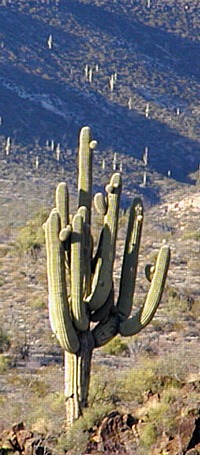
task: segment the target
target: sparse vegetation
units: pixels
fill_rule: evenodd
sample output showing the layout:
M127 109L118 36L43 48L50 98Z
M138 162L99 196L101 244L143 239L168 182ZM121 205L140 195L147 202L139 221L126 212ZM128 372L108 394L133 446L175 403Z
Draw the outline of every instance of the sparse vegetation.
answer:
M34 218L28 221L27 222L25 226L21 228L20 229L17 241L17 245L19 246L20 250L27 252L32 252L33 256L37 254L37 251L39 251L44 243L44 236L43 223L46 221L47 217L47 209L43 209L39 211L39 212L35 214Z
M123 339L120 337L116 337L101 349L104 354L119 356L117 355L121 355L128 354L129 350L127 341Z
M6 333L5 332L1 326L0 331L0 352L1 354L9 349L11 344L10 336Z

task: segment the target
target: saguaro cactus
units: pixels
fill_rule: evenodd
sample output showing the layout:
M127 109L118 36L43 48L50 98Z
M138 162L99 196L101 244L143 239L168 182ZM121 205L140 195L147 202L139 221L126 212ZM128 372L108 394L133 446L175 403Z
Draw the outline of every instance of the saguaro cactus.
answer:
M143 206L140 198L135 198L131 203L118 298L115 302L114 295L113 264L114 264L122 181L120 173L113 173L110 182L106 187L106 197L101 193L97 193L94 198L94 205L103 218L103 223L96 253L93 257L93 240L91 232L92 190L92 166L93 150L96 145L96 141L92 141L90 127L83 127L80 134L79 152L78 205L76 213L72 217L69 213L69 197L67 184L63 182L58 185L56 192L56 206L51 212L45 226L49 299L49 312L51 327L65 353L65 389L67 426L71 425L81 415L83 408L87 406L92 351L108 342L119 333L124 336L130 336L139 332L151 321L160 302L163 291L170 259L170 251L167 245L162 246L158 255L156 265L146 267L146 277L151 282L149 291L142 307L135 315L131 317L136 277L143 218Z

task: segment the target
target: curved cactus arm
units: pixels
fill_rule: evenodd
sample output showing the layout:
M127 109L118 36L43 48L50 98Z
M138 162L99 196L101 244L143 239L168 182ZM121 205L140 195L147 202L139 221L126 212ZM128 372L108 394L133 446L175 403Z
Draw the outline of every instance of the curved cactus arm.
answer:
M62 183L59 183L56 189L56 207L60 217L61 225L61 230L65 228L69 223L69 194L67 184L64 182L60 182Z
M143 219L143 205L141 199L135 198L130 208L129 222L128 225L126 241L125 245L123 262L122 267L122 271L120 283L119 294L117 305L117 309L120 314L125 318L129 317L132 308L133 298L135 287L138 259L139 250L141 235Z
M69 223L69 195L68 188L66 182L63 182L59 183L56 189L56 208L58 212L60 219L61 228L60 232L59 237L61 241L65 242L64 245L66 252L65 256L66 262L66 266L69 270L70 264L70 243L68 240L70 236L71 227Z
M60 234L59 232L59 237L60 241L65 242L67 242L69 240L72 230L71 225L67 225L65 228L61 229Z
M65 273L65 253L63 244L59 241L60 223L60 218L56 209L53 209L47 221L45 231L47 250L47 259L48 263L47 267L49 295L49 311L51 327L63 349L71 353L76 353L79 348L79 341L77 335L70 318L67 293Z
M112 308L114 308L114 286L112 286L111 290L105 303L104 304L104 305L91 315L91 321L93 322L97 322L101 321L103 323L107 322L109 316Z
M151 264L147 264L145 267L145 275L148 281L150 282L152 281L155 270L155 266Z
M106 322L106 323L99 322L96 326L91 332L93 336L94 342L94 348L98 348L106 344L116 336L119 330L119 322L120 320L118 314L111 314Z
M120 199L122 183L121 176L119 173L115 173L112 177L110 183L107 187L108 195L108 207L107 212L104 218L104 224L100 238L99 246L97 252L97 257L96 266L93 278L91 295L87 297L88 306L91 311L99 309L105 302L110 292L112 285L112 281L113 265L115 256L116 240L118 224L119 208Z
M144 328L152 319L156 311L161 300L162 295L164 288L165 283L170 260L170 249L166 244L160 249L157 260L154 274L148 294L145 302L142 308L137 312L135 316L120 323L119 328L119 333L124 336L131 336L136 334Z
M94 199L94 205L96 209L99 214L105 216L108 207L106 198L104 196L101 192L99 192L95 194Z
M56 309L55 305L52 304L52 301L50 301L50 296L52 295L51 291L52 281L53 283L52 266L52 253L51 246L50 233L50 229L51 225L49 220L48 218L46 222L43 226L43 227L45 231L46 253L47 259L47 269L48 289L48 299L49 313L49 317L51 328L54 334L56 334L56 324L57 320L56 315Z
M87 330L89 324L89 320L86 314L86 305L83 299L83 288L84 266L84 240L85 238L83 228L83 220L82 215L78 213L74 216L72 224L71 243L71 297L73 320L75 325L78 330L83 331Z
M93 150L97 145L96 141L92 141L91 131L89 127L83 127L80 132L79 145L79 163L78 167L79 171L78 180L78 207L85 206L88 210L87 216L88 218L86 221L89 225L91 221L91 215L92 193L92 170L93 154Z

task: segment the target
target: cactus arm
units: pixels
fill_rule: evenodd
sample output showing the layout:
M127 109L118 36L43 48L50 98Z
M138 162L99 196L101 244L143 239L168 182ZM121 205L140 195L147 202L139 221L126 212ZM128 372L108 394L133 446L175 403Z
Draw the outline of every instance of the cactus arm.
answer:
M56 189L56 208L58 212L60 219L61 229L59 235L60 241L65 242L64 245L66 252L65 256L66 262L66 264L69 270L70 264L70 244L69 239L71 231L71 227L69 223L69 194L67 184L64 182L60 182L62 183L59 183Z
M83 300L83 287L84 265L84 243L83 220L82 215L78 213L74 216L72 224L71 245L71 294L72 310L74 323L77 329L81 331L87 330L89 323L88 318L86 314L86 306Z
M128 227L122 267L122 271L120 283L119 295L117 305L117 310L124 318L128 318L131 312L137 272L138 258L141 235L143 218L143 207L142 202L139 198L135 198L131 206L130 211Z
M60 343L61 347L71 353L77 352L79 348L79 341L77 335L70 318L67 293L65 273L65 253L63 244L59 241L60 223L60 218L56 209L53 209L48 219L45 231L46 233L46 241L48 252L47 256L48 264L47 268L48 274L49 300L49 310L51 327Z
M78 207L85 206L88 210L87 219L87 223L90 224L91 220L91 215L92 193L92 170L93 154L93 150L97 145L96 141L91 141L91 132L89 127L83 127L80 132L79 145L79 163L78 167L79 171L78 180Z
M119 205L122 185L121 176L119 173L115 173L112 177L110 183L107 188L108 194L108 208L104 220L104 224L100 238L100 241L97 253L97 258L95 271L92 284L92 294L87 298L88 306L91 311L96 311L104 304L110 292L112 285L112 280L113 266L115 255L116 240L118 224L119 209Z
M103 323L107 322L111 309L112 308L114 308L114 288L113 285L106 301L102 307L101 307L95 312L91 315L91 320L92 322L96 322L100 321Z
M92 331L93 338L94 340L94 344L95 348L98 348L106 344L116 336L119 330L119 323L120 319L118 315L119 314L111 314L108 319L105 323L99 322L96 326Z
M64 242L68 241L72 231L71 225L67 225L66 228L61 229L60 234L59 232L59 237L60 241Z
M107 205L107 201L103 194L99 192L95 194L94 199L94 205L96 209L99 214L105 216L105 215L107 211L108 206Z
M83 290L83 295L84 297L88 296L91 292L91 269L92 247L92 241L91 228L90 224L87 223L88 217L88 211L86 207L82 206L78 208L78 213L82 216L83 220L83 224L84 246L84 269Z
M67 184L64 182L59 183L56 190L56 207L60 217L61 223L61 229L64 229L69 223L69 194Z
M162 295L164 288L165 283L170 260L170 251L169 246L165 245L160 249L157 260L154 274L148 294L145 302L143 306L136 314L136 315L120 323L119 328L119 333L124 336L131 336L136 334L144 328L152 319L156 311L161 300Z
M43 225L45 232L46 251L47 261L47 269L48 289L48 301L49 313L49 317L51 328L54 334L56 333L56 324L57 320L56 315L56 311L55 305L53 305L51 299L50 301L50 297L52 294L51 289L53 281L52 270L52 252L50 238L50 225L49 218L46 223Z
M145 275L148 281L151 282L155 271L155 266L151 264L147 264L145 267Z

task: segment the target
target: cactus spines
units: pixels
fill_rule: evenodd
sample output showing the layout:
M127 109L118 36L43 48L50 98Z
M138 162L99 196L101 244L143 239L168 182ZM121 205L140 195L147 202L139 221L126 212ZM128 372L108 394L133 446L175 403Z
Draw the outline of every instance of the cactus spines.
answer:
M115 255L122 181L121 174L117 172L113 174L106 188L106 196L98 192L94 197L94 204L102 217L102 226L96 253L93 258L93 239L91 231L92 191L92 167L93 151L97 142L92 140L90 128L85 126L81 131L79 145L78 205L76 212L73 216L69 215L69 197L67 184L63 182L58 185L56 192L56 207L51 212L45 226L49 303L49 316L52 329L65 352L65 391L67 419L66 423L68 427L81 415L83 408L87 406L92 351L108 342L119 333L124 336L130 336L139 332L151 321L160 302L164 288L170 259L170 251L168 245L163 245L160 249L155 267L148 264L145 271L150 287L145 302L135 315L131 316L132 309L143 220L143 205L140 198L133 199L130 209L118 298L115 303L115 283L113 277L113 268Z

